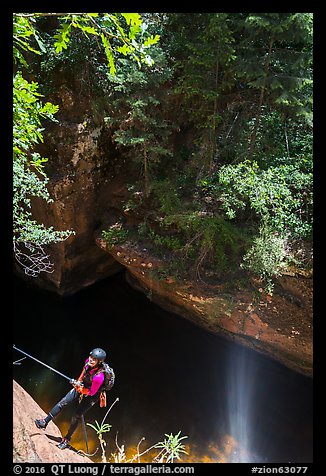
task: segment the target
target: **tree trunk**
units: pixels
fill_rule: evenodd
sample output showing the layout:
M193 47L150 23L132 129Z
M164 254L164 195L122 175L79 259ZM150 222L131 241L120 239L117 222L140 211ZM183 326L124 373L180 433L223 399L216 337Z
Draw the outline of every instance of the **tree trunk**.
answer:
M270 39L268 54L265 60L264 69L264 82L261 90L257 112L255 120L254 129L251 136L250 141L250 145L248 153L248 158L250 159L253 153L256 141L257 134L261 116L261 112L264 101L266 82L270 61L270 56L272 48L274 42L274 38Z
M216 124L217 102L217 92L218 82L219 66L219 62L217 58L216 62L215 81L215 92L216 94L214 99L213 112L213 131L210 132L210 140L211 146L209 167L212 168L214 160L214 158L216 154L216 128L217 128Z
M284 128L285 139L287 152L288 158L290 158L289 141L288 142L287 126L286 128L287 123L287 119L285 119Z
M149 187L148 168L147 147L147 145L145 141L144 146L143 154L144 158L144 189L145 197L147 198L149 194Z

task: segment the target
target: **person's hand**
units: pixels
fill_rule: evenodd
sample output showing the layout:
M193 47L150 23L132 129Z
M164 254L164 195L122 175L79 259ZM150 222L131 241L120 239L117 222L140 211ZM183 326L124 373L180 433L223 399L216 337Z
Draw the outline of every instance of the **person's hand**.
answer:
M75 387L77 386L80 387L78 386L83 386L82 382L78 381L74 379L72 379L68 382L71 382L69 383Z
M82 386L75 386L76 391L80 394L83 395L88 395L88 390L89 392L88 388L86 388Z

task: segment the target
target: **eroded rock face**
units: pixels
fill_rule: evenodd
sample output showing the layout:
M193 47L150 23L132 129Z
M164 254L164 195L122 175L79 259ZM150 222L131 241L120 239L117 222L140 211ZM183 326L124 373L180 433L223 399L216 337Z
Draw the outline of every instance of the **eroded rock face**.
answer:
M76 450L70 449L61 450L57 446L61 439L61 434L59 428L51 421L45 430L37 429L34 423L34 418L44 418L46 414L25 390L15 381L13 381L13 463L93 463L88 457L77 454Z
M97 239L98 245L107 251L127 269L127 280L131 286L146 294L149 299L168 311L179 315L215 334L219 334L267 355L298 372L312 377L313 363L312 332L312 278L306 278L283 276L278 282L278 292L270 296L261 289L255 301L250 291L235 291L229 292L221 285L213 285L207 286L191 281L180 280L173 276L161 277L166 264L135 246L128 245L108 247L104 240Z
M126 194L126 176L115 172L123 166L114 155L114 149L107 143L108 135L104 125L62 121L47 130L41 155L48 157L47 172L49 179L48 187L53 203L48 204L42 199L33 199L33 217L36 221L56 230L72 230L76 233L64 241L48 246L47 251L53 266L53 273L41 273L37 279L37 284L61 295L71 294L99 280L114 274L122 269L120 264L96 245L94 234L103 224L115 219L115 211Z

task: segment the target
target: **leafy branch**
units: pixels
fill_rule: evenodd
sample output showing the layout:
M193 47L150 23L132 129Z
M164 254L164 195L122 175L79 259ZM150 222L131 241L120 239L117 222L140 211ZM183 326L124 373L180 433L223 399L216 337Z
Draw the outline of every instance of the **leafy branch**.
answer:
M187 454L185 447L181 442L182 440L187 438L187 436L180 437L181 430L176 435L170 434L165 434L165 438L163 442L159 442L154 448L162 448L162 451L155 457L155 461L159 463L165 462L168 463L173 463L174 459L180 460L180 454L182 453Z
M54 202L47 189L48 179L44 170L44 164L48 160L34 151L34 147L43 140L42 119L49 119L56 122L54 116L59 107L47 101L44 105L41 101L42 96L38 91L38 83L30 82L23 78L22 67L28 69L27 57L26 53L41 54L46 53L46 49L37 31L36 20L41 17L56 16L60 22L60 27L54 37L55 50L57 54L68 47L73 29L80 29L86 36L95 35L101 38L108 62L111 75L116 73L114 55L115 51L131 56L139 64L143 62L149 64L154 63L144 51L159 40L159 36L146 38L144 44L136 40L138 36L143 37L142 20L139 14L79 13L13 13L13 57L18 69L14 79L14 98L13 105L14 127L13 159L14 187L13 213L14 229L14 255L17 261L29 276L37 276L41 271L52 272L52 266L43 246L47 244L62 241L75 233L71 230L63 231L55 231L52 227L48 228L32 219L31 198L40 197L48 203ZM110 39L120 42L124 46L110 45ZM127 29L122 26L119 15L126 21Z
M109 408L106 413L100 425L96 419L95 421L95 425L88 423L86 424L95 430L101 446L102 452L102 462L107 462L105 452L106 442L103 437L103 434L109 432L112 426L112 425L105 423L107 416L111 410L115 403L119 401L119 398L116 398L116 399Z

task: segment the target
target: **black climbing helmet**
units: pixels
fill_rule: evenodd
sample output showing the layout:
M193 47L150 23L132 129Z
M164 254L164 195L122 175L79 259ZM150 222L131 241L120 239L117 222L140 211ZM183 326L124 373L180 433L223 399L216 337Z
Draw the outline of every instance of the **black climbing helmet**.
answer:
M99 348L96 348L92 350L89 355L96 359L97 359L101 362L103 362L104 361L106 357L106 353L103 349Z

